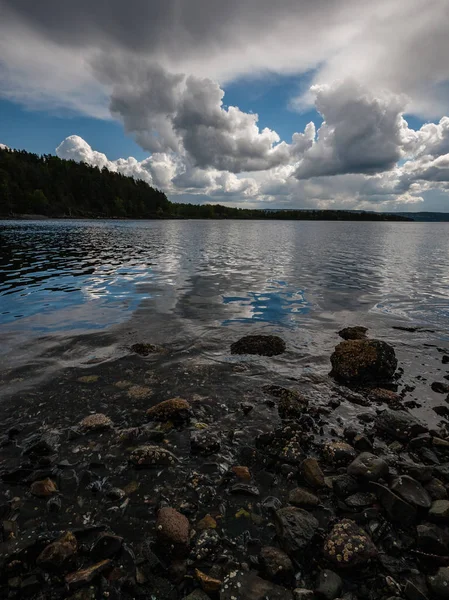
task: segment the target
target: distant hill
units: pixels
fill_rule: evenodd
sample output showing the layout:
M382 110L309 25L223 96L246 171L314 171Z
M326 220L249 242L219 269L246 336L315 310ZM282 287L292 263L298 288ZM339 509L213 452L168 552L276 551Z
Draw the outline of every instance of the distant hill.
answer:
M411 213L396 213L402 216L406 216L410 218L415 221L428 222L449 222L449 213L431 212L415 212Z
M0 149L0 217L12 218L27 215L63 218L128 218L137 219L160 218L255 219L305 220L372 221L410 221L415 216L408 213L392 214L362 211L322 210L263 210L235 208L227 206L207 204L198 205L170 202L164 192L153 188L145 182L104 169L100 170L87 164L64 160L52 155L41 156L23 151ZM421 215L438 213L416 213Z

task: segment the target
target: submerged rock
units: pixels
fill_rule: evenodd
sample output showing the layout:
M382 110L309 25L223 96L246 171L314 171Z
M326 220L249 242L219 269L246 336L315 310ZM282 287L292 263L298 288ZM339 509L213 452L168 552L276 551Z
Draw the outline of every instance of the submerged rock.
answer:
M182 557L187 555L189 550L189 543L190 525L187 518L173 508L166 507L159 510L156 525L156 531L158 544L165 553L173 557Z
M397 363L394 348L385 342L378 340L370 340L348 340L338 344L331 357L332 370L331 375L337 379L349 383L377 382L390 381L396 371Z
M377 555L377 550L368 534L353 521L349 519L344 519L335 525L326 539L324 546L324 554L327 559L338 567L355 567L366 563Z
M282 546L288 554L301 555L314 536L319 526L317 519L308 512L300 508L285 507L275 512L275 524L277 535Z
M293 600L292 592L283 587L260 578L255 572L246 572L233 571L224 580L220 593L220 600L265 600L269 598L271 600Z
M190 419L190 406L188 402L181 398L172 398L156 405L147 410L146 415L150 420L159 421L171 421L176 424L182 424L186 422Z
M171 452L161 447L152 445L142 445L133 450L130 456L130 462L139 467L171 466L178 462L177 457Z
M286 344L279 336L273 335L251 335L243 337L239 340L231 345L231 354L245 354L269 356L273 356L281 354L286 351Z
M80 421L79 425L82 430L91 432L92 431L97 431L112 428L113 426L113 422L109 417L102 413L97 413L89 415Z
M378 431L401 441L408 441L420 434L427 432L427 428L412 415L404 411L393 411L388 409L378 414L375 420L375 424Z
M368 328L361 326L351 326L342 329L338 333L339 336L345 340L354 340L367 339L367 334Z

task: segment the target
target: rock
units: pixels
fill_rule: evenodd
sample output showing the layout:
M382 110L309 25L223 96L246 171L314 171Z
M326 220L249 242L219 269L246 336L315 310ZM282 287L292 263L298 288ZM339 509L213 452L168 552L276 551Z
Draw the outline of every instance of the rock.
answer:
M384 402L390 404L399 404L401 400L401 396L393 391L383 388L374 388L369 391L369 399L374 402Z
M368 328L361 326L351 326L342 329L338 333L339 336L345 340L356 340L367 339L367 334Z
M270 356L273 356L281 354L286 351L286 344L280 337L273 335L251 335L243 337L239 340L231 345L231 354L244 354Z
M170 421L176 424L185 424L190 418L190 406L188 402L181 398L172 398L156 405L147 410L146 415L151 420L165 422Z
M123 538L116 535L110 533L104 532L97 538L90 549L90 553L91 557L95 560L110 558L119 552L122 546Z
M440 567L437 572L436 575L428 577L428 584L432 594L439 599L444 600L449 600L449 567Z
M303 509L299 508L286 507L276 511L275 516L275 525L278 538L283 549L289 554L301 556L304 551L314 536L319 526L318 520L312 515Z
M210 600L210 597L203 591L199 589L197 589L184 598L184 600Z
M434 554L443 556L447 554L447 545L449 541L449 537L448 533L437 526L436 524L424 523L417 526L417 546L419 550L428 554Z
M171 452L161 447L152 445L142 445L133 450L130 456L130 462L137 467L149 467L172 466L178 462L177 457Z
M353 567L366 564L369 560L377 555L377 550L368 534L353 521L349 519L344 519L335 525L325 540L324 549L325 558L338 567Z
M293 490L289 493L288 502L293 505L299 507L313 507L318 506L320 502L318 497L309 491L303 488L298 487Z
M316 596L325 600L333 600L338 597L343 587L343 582L339 575L329 569L325 569L320 572L317 584L315 591Z
M434 382L431 384L431 388L434 392L438 393L445 394L449 393L449 384L447 384L443 382Z
M247 466L235 466L231 469L236 476L236 477L244 481L250 481L251 479L251 474Z
M234 494L243 494L252 496L256 497L260 496L260 492L258 487L247 483L240 482L233 485L229 488L229 493Z
M338 344L331 356L331 360L332 368L331 375L338 380L349 383L364 383L390 381L395 373L397 365L397 361L393 347L385 342L377 340L347 340Z
M31 597L38 593L42 587L42 583L40 579L35 575L31 575L20 581L20 597Z
M191 452L194 454L199 454L203 456L208 456L214 454L220 450L221 444L220 439L217 433L216 433L206 429L192 432L190 437L191 447Z
M86 432L94 432L103 430L108 429L113 427L113 422L109 417L102 413L96 413L87 416L79 422L79 427Z
M348 507L353 508L362 508L373 505L376 501L376 497L374 494L367 492L359 492L350 496L345 499L345 503Z
M333 490L337 497L343 499L359 491L359 485L357 481L354 477L347 475L339 475L332 478L332 484Z
M376 416L375 421L375 425L378 431L400 441L408 441L422 433L426 433L428 429L412 415L404 411L393 411L387 409Z
M428 600L428 591L426 586L425 581L417 582L416 583L408 579L405 584L404 591L404 596L409 600Z
M40 481L36 481L31 484L30 490L33 495L39 497L43 498L51 496L57 493L57 489L55 483L49 478Z
M429 482L426 483L425 488L429 494L432 500L445 499L448 497L447 491L445 486L440 480L436 478L432 478Z
M134 352L142 356L147 356L156 353L161 352L162 349L158 346L148 343L135 343L129 348Z
M284 582L288 583L292 578L294 570L292 562L286 553L278 548L270 546L266 546L261 549L260 556L260 562L264 574L271 580L279 583Z
M414 463L407 461L402 462L398 462L396 466L399 471L410 476L420 482L423 483L430 481L432 478L433 472L432 474L433 469L426 465L419 463Z
M91 582L101 573L108 569L112 565L112 561L108 559L99 562L89 567L77 571L69 574L65 577L65 581L71 591Z
M318 461L314 458L307 458L302 462L301 467L302 473L306 482L312 487L316 488L325 487L325 478Z
M298 393L290 392L292 393L286 394L279 399L278 406L278 412L281 419L294 419L299 418L303 414L307 407L307 400L303 396Z
M195 569L195 574L196 578L200 583L202 587L205 592L210 592L212 593L218 591L221 587L222 581L216 578L210 576L206 574L198 569Z
M342 466L346 466L355 459L356 453L353 447L349 444L340 440L335 442L330 442L326 443L323 449L323 453L326 460L330 463L336 467Z
M376 494L381 504L392 521L397 522L405 526L412 525L416 520L417 512L416 507L404 501L403 499L388 488L378 483L372 482L371 485L373 490Z
M390 487L393 492L398 495L404 500L410 504L419 508L430 508L431 504L431 499L428 493L421 484L409 476L407 475L403 475L398 477L391 482Z
M157 540L159 545L163 550L167 554L174 557L182 557L188 554L189 546L189 541L190 527L188 519L183 515L174 509L166 507L159 510L156 524Z
M445 499L435 500L432 504L430 509L428 515L429 520L439 523L449 523L449 500Z
M40 434L33 434L24 441L23 454L31 458L39 456L48 456L56 453L59 444L60 434L57 430L51 430Z
M58 540L46 546L36 559L36 564L44 568L51 569L59 569L66 563L70 561L76 554L78 547L76 537L70 532L68 532Z
M293 596L294 600L315 600L315 595L314 591L303 588L295 588L293 592Z
M202 531L210 529L216 529L217 527L217 523L215 519L209 514L208 514L200 520L196 525L196 529L199 531Z
M293 600L292 593L283 587L267 581L261 578L254 572L246 572L232 571L224 580L219 596L220 600L268 600Z
M58 513L61 509L62 507L62 503L60 497L54 496L47 501L47 508L48 512L53 513Z
M444 481L449 484L449 463L444 463L442 464L434 467L433 470L434 474L438 476ZM431 471L429 468L427 470Z
M376 481L380 479L384 479L388 476L389 468L385 460L369 452L363 452L349 465L347 471L350 476L366 481Z
M201 532L201 534L196 538L195 545L191 554L195 561L212 560L220 546L221 539L217 532L213 529L208 529Z
M366 435L362 434L357 434L353 439L353 445L356 450L360 452L372 452L373 448L373 444L371 440Z

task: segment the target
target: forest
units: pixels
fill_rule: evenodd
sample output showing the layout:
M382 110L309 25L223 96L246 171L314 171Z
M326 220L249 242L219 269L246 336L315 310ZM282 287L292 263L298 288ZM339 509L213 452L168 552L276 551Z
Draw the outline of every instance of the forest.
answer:
M145 182L118 173L50 155L39 155L23 151L0 149L0 217L7 218L36 215L54 218L115 218L148 219L159 218L252 219L310 220L405 221L412 220L404 216L382 213L333 210L264 210L236 208L217 204L204 204L200 205L171 202L163 191L153 188Z

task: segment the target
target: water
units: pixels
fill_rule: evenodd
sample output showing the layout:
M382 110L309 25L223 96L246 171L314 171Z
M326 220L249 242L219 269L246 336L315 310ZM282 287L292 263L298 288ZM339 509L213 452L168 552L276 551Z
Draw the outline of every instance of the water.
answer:
M46 367L51 363L104 358L118 352L128 340L143 339L171 344L186 352L193 347L207 356L225 356L229 342L245 332L280 332L307 363L325 363L336 340L335 331L346 325L363 324L373 328L377 336L403 343L446 341L448 337L449 309L449 225L445 223L390 223L243 221L91 221L0 222L0 317L4 364L9 369L44 356ZM392 325L428 327L435 332L406 337L391 329Z

